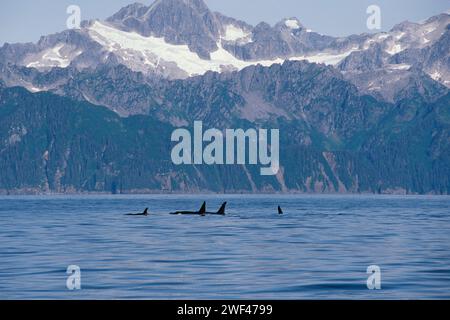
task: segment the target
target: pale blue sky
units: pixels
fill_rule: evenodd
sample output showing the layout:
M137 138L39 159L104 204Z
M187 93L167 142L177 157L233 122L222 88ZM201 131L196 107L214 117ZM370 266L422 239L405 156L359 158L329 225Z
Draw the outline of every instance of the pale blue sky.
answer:
M366 25L366 9L370 4L378 4L382 10L382 30L388 30L398 23L407 20L417 22L450 9L450 2L446 0L287 0L205 0L211 9L242 20L254 25L262 21L273 24L285 17L298 17L305 26L320 33L338 36L367 32ZM68 5L75 4L81 7L83 21L96 18L103 19L113 14L122 7L135 1L129 0L1 0L0 7L0 46L5 42L18 42L37 41L40 36L61 31L65 28L67 16L66 9ZM151 4L154 0L141 0L145 4Z

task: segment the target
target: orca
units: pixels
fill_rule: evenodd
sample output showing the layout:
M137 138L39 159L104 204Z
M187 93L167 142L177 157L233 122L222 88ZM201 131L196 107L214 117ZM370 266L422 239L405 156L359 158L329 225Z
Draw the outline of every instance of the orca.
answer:
M148 210L150 209L146 208L142 213L128 214L125 215L130 216L148 216L149 214Z
M225 210L227 203L228 202L224 202L220 208L217 212L205 212L205 214L210 215L225 215Z
M281 215L283 214L283 211L279 205L278 207L278 214Z
M206 203L205 201L199 211L178 211L170 213L170 214L175 215L200 215L204 216L206 213Z

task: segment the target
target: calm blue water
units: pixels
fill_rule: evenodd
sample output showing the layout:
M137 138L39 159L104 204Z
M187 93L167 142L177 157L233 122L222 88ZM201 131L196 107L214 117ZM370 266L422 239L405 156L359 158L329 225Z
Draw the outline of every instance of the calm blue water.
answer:
M236 298L301 299L369 299L450 298L450 197L347 196L94 196L0 197L0 299L179 299L232 299ZM166 213L176 209L198 209L204 199L208 201L208 209L216 211L223 200L229 201L228 216L171 216ZM370 265L379 265L382 272L382 290L368 291L366 269ZM69 291L66 287L68 265L78 265L81 269L82 291ZM153 215L147 217L126 217L123 213L139 211L149 206ZM280 203L286 214L278 217L275 209Z

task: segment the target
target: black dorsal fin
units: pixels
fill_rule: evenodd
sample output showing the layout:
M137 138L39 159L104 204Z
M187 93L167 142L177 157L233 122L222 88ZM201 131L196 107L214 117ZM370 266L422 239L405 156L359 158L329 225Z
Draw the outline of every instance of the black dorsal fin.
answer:
M224 202L218 211L217 214L221 215L225 215L225 210L227 203L228 202Z
M283 211L279 205L278 208L278 214L281 214L279 215L283 214Z
M202 215L204 215L206 212L206 203L205 201L200 209L199 213Z
M150 209L146 208L143 213L143 214L147 215L148 214L148 210Z

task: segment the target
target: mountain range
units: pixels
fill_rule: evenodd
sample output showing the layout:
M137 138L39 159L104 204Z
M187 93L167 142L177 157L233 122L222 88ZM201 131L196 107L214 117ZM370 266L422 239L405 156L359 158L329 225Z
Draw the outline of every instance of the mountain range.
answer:
M450 15L444 12L421 23L403 22L386 32L336 38L317 33L304 27L298 18L287 18L272 26L263 22L254 26L209 10L202 0L157 0L151 5L131 4L104 21L84 21L80 28L42 37L37 43L5 44L0 50L0 193L85 192L139 193L156 192L350 192L448 194L450 190ZM178 127L191 127L195 120L202 120L205 126L220 128L280 128L280 171L275 177L261 177L256 166L174 166L170 160L171 132Z

